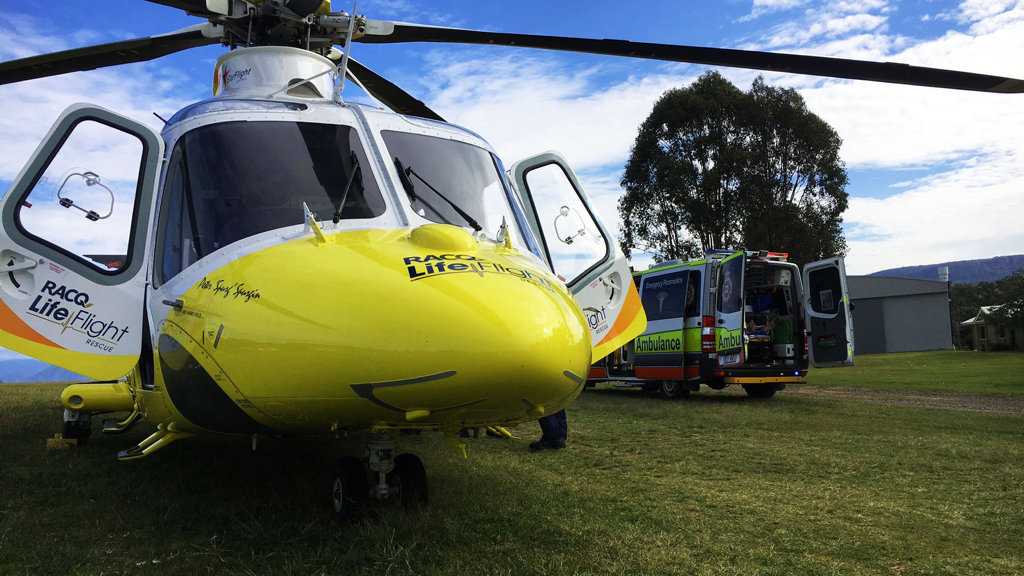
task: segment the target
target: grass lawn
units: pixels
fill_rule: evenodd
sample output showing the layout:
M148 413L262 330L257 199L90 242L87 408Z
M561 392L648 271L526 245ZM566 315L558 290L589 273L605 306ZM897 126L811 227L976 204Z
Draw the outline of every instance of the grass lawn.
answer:
M936 351L855 356L855 366L845 368L833 369L810 370L807 383L820 386L866 388L909 391L943 391L967 394L1003 394L1024 395L1024 353L1010 352Z
M929 410L781 393L769 401L748 400L741 392L704 393L679 401L662 401L636 392L601 388L587 392L570 411L570 447L562 452L529 454L525 446L538 432L533 424L518 427L522 440L472 440L469 460L463 460L436 435L400 438L402 447L424 457L431 483L431 507L416 515L389 508L353 525L337 525L328 514L326 463L338 447L309 441L269 441L253 454L246 439L185 440L141 462L117 463L113 454L144 437L146 425L119 438L97 434L86 447L46 452L43 439L59 429L57 385L0 386L0 574L339 574L468 574L894 574L1004 575L1024 574L1024 418L954 410ZM896 381L880 370L873 373L877 381Z

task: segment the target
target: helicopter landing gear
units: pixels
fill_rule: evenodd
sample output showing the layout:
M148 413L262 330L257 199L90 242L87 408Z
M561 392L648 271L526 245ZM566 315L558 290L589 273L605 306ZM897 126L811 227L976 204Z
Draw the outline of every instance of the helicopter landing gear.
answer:
M410 453L395 455L394 441L391 436L383 434L372 434L367 444L367 457L365 461L352 457L339 458L331 489L331 499L336 517L341 520L348 520L360 514L371 500L382 502L390 500L400 500L405 510L414 510L426 505L428 498L428 488L425 468L419 457Z
M369 494L369 488L363 463L354 457L342 457L338 461L331 489L331 496L333 508L337 518L347 520L361 513L367 502Z
M63 417L62 438L70 440L75 440L80 444L84 444L91 435L92 430L91 421L91 414L66 408L65 407Z

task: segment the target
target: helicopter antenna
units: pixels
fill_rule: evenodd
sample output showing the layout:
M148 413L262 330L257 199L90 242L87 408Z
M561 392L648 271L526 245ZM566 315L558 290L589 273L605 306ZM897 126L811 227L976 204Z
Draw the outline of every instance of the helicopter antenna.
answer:
M350 53L351 44L355 26L356 16L356 0L353 0L352 9L350 13L348 28L346 35L343 54L342 61L339 67L339 85L337 93L337 98L340 102L343 92L346 78L346 74Z

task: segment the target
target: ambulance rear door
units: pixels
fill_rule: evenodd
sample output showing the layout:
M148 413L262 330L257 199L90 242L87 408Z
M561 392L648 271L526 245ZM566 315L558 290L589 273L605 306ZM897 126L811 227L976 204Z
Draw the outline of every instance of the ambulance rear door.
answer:
M838 256L804 265L803 274L803 296L805 312L809 325L809 348L812 364L816 367L848 366L853 364L854 348L854 337L844 260Z
M720 367L738 367L743 361L743 338L744 312L743 283L746 257L744 251L737 251L719 260L717 268L717 283L715 309L715 322L716 346Z

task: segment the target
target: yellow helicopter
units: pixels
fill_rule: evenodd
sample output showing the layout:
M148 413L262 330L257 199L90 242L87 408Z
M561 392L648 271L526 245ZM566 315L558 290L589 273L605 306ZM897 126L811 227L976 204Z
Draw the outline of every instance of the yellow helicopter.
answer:
M65 438L88 437L93 415L128 411L124 420L104 423L106 433L121 433L145 419L157 427L152 435L117 456L123 460L141 459L182 438L203 434L306 436L366 433L364 458L341 458L330 494L336 513L346 517L370 498L423 502L427 495L425 470L416 455L394 453L397 431L437 429L454 439L460 429L509 425L557 412L581 394L590 365L645 331L646 319L623 253L595 213L567 161L556 153L542 154L505 167L488 143L469 130L448 123L423 103L350 56L352 43L446 42L530 47L991 92L1021 93L1024 82L1015 79L895 64L737 50L479 31L375 20L341 11L322 0L149 0L206 19L205 23L173 33L0 62L0 84L151 59L198 46L221 44L230 48L215 64L212 98L190 105L167 120L161 134L116 112L81 103L64 111L18 176L0 208L0 345L104 382L68 386L62 393ZM388 109L347 103L340 97L346 80L360 86Z

